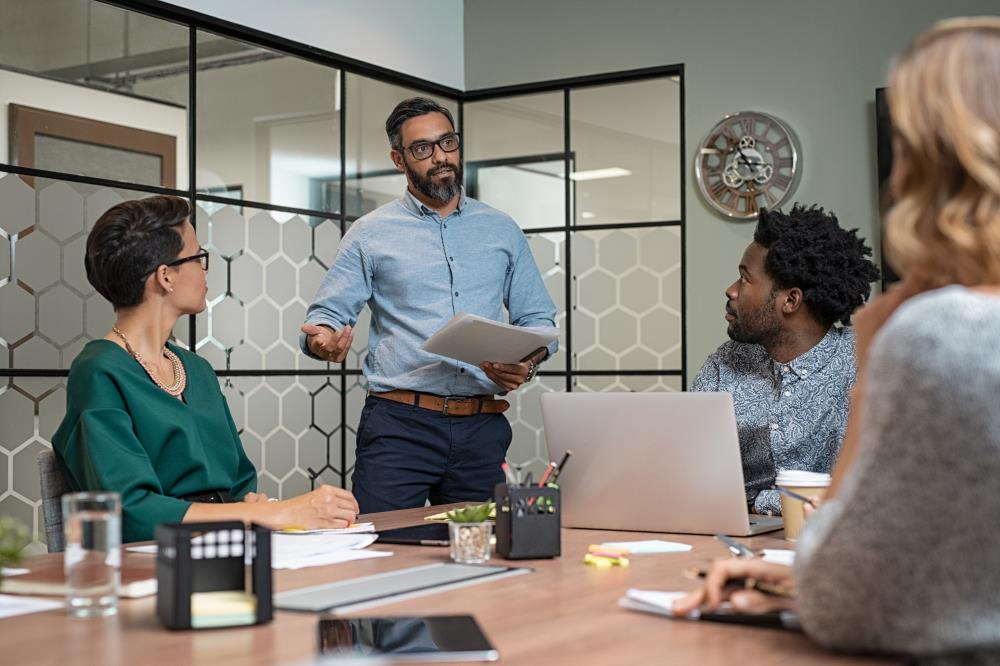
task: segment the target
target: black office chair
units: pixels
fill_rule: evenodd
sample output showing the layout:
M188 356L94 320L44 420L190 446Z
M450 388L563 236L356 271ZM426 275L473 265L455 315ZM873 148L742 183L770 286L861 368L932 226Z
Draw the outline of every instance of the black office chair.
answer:
M48 552L62 552L65 548L61 500L62 496L72 490L61 464L52 450L47 449L38 453L37 459L39 470L43 517Z

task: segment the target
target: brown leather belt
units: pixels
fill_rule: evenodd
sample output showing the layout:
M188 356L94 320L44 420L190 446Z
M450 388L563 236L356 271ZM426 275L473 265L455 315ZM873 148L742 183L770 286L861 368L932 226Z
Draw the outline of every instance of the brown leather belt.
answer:
M470 416L480 414L497 414L505 412L510 406L509 401L494 399L489 396L439 396L434 394L422 393L406 390L395 390L386 392L369 392L370 396L397 402L426 409L451 416Z

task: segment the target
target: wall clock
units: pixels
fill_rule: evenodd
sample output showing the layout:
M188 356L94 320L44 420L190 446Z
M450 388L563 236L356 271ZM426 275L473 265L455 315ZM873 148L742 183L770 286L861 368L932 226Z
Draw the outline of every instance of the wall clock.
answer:
M729 217L737 219L756 219L760 207L777 208L788 200L797 185L801 169L801 149L794 134L788 126L777 118L762 112L745 111L728 115L715 125L701 143L696 157L695 170L696 179L704 197L716 210Z

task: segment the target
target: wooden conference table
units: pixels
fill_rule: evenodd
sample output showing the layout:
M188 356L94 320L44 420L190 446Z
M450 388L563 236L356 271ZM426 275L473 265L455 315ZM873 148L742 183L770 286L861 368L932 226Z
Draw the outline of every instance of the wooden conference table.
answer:
M534 573L455 589L370 608L355 615L424 614L473 614L498 650L502 664L716 664L749 663L804 666L815 664L895 663L823 652L801 635L785 631L719 624L681 621L620 609L616 602L627 588L682 590L695 586L681 571L729 554L724 546L712 537L563 529L561 558L510 562L496 558L493 562L534 568ZM144 666L200 664L312 664L317 650L317 615L277 611L271 624L243 628L173 632L163 629L155 618L155 597L120 601L119 614L110 618L75 619L58 610L0 620L0 662L14 666L140 664ZM447 548L375 544L371 548L394 551L395 556L355 561L331 566L273 572L275 592L448 560ZM589 543L645 538L672 538L695 546L691 552L632 556L630 568L594 568L581 562ZM378 530L424 523L423 518L446 507L428 507L363 516L359 520L374 522ZM741 540L755 548L787 548L780 532ZM152 570L154 556L127 553L129 567L145 557ZM61 558L63 554L50 554L40 558Z

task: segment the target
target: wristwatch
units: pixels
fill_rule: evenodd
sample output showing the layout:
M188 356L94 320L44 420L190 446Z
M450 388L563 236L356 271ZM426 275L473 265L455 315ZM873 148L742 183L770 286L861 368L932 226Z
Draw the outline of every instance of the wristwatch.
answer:
M534 378L537 371L538 365L532 360L528 359L529 369L523 383L530 382Z

